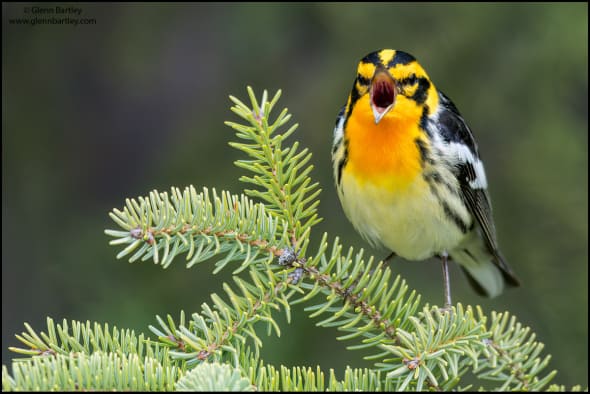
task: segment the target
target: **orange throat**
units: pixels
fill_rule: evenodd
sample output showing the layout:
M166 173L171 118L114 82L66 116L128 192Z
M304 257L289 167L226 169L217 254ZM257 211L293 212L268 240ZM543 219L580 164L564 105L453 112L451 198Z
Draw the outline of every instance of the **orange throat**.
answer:
M421 172L421 156L415 139L423 138L419 126L421 109L411 101L401 97L396 102L394 108L376 125L369 101L369 96L365 95L358 100L348 120L345 131L348 144L348 160L345 172L352 174L358 183L371 183L390 189L405 189Z

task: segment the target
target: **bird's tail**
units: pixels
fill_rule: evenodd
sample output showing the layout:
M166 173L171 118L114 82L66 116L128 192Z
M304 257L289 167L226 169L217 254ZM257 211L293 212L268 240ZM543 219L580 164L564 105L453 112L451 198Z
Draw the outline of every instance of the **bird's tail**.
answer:
M499 251L489 252L483 243L475 243L453 251L450 255L452 260L459 264L466 275L469 282L476 292L481 295L492 298L500 295L506 286L519 286L520 282L503 258Z

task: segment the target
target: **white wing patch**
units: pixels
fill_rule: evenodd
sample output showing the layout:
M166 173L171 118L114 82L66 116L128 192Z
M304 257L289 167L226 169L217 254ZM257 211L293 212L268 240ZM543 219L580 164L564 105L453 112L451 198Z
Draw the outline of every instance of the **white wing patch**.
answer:
M443 141L438 133L433 133L433 144L438 147L442 155L453 164L458 162L461 163L469 163L473 166L475 174L475 179L469 181L469 186L474 189L487 189L487 180L483 164L480 159L476 157L467 145L455 142L448 142ZM443 106L439 106L436 112L430 116L430 119L434 125L439 121L440 112L444 109ZM458 119L464 124L465 123L462 117L457 114ZM472 132L468 129L469 133Z
M475 179L469 181L469 186L474 189L487 189L487 181L483 164L479 158L475 157L469 148L465 145L458 143L452 142L447 145L446 151L446 155L453 161L464 163L469 163L473 166L475 173Z

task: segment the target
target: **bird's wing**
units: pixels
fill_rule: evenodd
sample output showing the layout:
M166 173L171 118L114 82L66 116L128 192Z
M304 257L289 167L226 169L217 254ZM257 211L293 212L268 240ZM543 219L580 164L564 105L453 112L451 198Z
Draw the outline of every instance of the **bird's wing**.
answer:
M469 128L457 109L448 97L440 93L440 100L442 107L439 113L437 124L442 139L452 153L452 169L459 182L462 196L472 214L476 219L481 231L486 245L489 251L494 257L495 264L502 270L509 281L517 281L512 271L501 256L498 246L490 201L487 190L487 182L484 168L479 156L477 146Z

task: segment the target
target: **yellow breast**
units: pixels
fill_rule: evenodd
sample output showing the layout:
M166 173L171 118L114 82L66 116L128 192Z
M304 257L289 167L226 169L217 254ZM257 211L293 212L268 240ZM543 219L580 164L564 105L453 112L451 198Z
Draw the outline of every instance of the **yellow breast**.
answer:
M421 260L429 257L444 250L450 250L465 236L454 223L447 218L444 209L426 183L422 178L416 178L413 182L409 182L404 192L397 193L372 184L359 184L353 176L345 173L342 178L342 189L339 195L345 213L358 232L367 240L375 246L382 246L409 260Z

